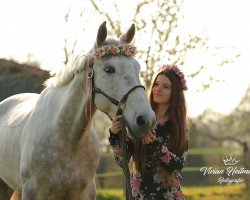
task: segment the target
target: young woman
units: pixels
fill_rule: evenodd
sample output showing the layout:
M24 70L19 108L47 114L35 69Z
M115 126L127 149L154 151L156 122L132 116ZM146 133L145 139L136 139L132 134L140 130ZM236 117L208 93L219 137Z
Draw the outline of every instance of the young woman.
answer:
M126 141L129 154L129 158L131 158L132 165L130 187L131 185L133 198L137 200L152 200L175 199L179 200L184 199L180 184L182 179L179 172L181 171L186 160L188 145L188 134L186 110L186 106L184 94L183 90L187 90L186 82L184 78L184 74L175 66L164 65L160 70L153 81L149 91L149 102L156 115L157 123L155 130L150 131L140 140L134 141L129 138ZM121 146L118 133L121 131L122 125L122 116L119 115L114 118L110 132L109 141L113 151L117 164L122 168L122 155Z

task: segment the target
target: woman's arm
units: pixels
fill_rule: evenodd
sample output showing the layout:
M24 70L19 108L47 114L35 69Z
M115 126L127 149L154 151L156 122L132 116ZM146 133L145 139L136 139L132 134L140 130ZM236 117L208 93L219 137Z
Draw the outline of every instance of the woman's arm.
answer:
M118 165L119 166L122 168L123 166L123 161L122 146L120 142L120 134L115 134L110 131L110 134L109 141L113 154ZM126 144L126 149L128 156L127 154L128 161L129 159L130 161L133 150L133 142L130 138L126 136L126 140L125 138Z
M187 138L187 143L184 150L181 154L177 155L168 150L167 141L162 139L163 138L157 138L154 144L154 152L157 157L158 161L160 161L161 165L162 165L169 170L172 171L176 170L181 171L186 162L188 150L188 142L189 140ZM188 135L188 132L187 133Z
M186 162L187 155L188 149L188 144L186 147L183 153L179 155L177 155L168 150L167 146L165 145L161 145L163 146L159 147L158 152L159 159L162 165L163 165L168 169L171 171L172 171L176 170L181 171L184 166Z

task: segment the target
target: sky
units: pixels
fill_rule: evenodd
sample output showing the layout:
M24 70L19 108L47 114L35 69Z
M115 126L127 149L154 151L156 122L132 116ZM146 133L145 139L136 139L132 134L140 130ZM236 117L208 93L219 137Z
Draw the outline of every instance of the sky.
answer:
M184 73L188 74L196 66L203 64L211 67L206 70L200 77L201 80L208 78L207 73L211 73L214 78L224 80L223 82L212 85L211 89L204 92L197 92L197 83L190 78L187 78L189 90L186 93L187 102L190 116L195 116L203 112L204 109L210 108L218 112L226 114L230 112L240 101L250 83L249 75L250 73L250 63L249 59L250 45L249 37L250 31L248 19L250 19L250 2L246 0L186 0L183 6L182 12L185 17L182 28L184 33L191 32L198 34L205 33L209 38L209 45L213 48L209 55L197 51L189 54L185 63ZM90 7L84 11L88 26L84 28L82 35L77 35L79 29L83 28L79 26L79 17L77 14L82 5L76 0L71 1L67 0L10 0L6 1L0 0L0 58L14 59L22 62L27 60L28 54L33 59L40 62L42 68L54 71L63 67L62 63L64 58L63 52L64 40L65 34L76 33L75 37L79 38L79 43L85 44L78 48L78 51L89 50L95 40L97 29L104 20L104 18L93 15L93 8ZM63 17L68 7L70 1L75 13L75 19L71 26L65 26ZM120 14L123 19L123 27L129 27L131 23L127 18L132 0L128 0L126 6ZM220 58L228 58L236 53L242 55L232 63L228 64L223 67L216 67ZM221 51L216 50L215 47L221 47Z

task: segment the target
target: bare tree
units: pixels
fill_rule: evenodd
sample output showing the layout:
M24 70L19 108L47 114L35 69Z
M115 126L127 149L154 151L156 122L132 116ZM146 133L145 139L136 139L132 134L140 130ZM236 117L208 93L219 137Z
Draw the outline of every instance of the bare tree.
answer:
M146 63L146 70L141 72L141 74L146 85L149 86L154 73L161 64L162 61L169 64L174 64L183 65L188 52L193 49L199 48L205 51L209 48L207 45L208 38L205 36L197 36L186 33L181 35L179 31L183 17L180 11L182 7L184 0L175 1L177 0L139 0L135 2L134 12L130 21L134 21L137 29L137 46L139 50L138 56ZM121 19L119 14L123 8L121 1L112 1L113 7L112 13L110 10L105 10L104 3L100 0L89 0L97 12L108 20L112 30L115 35L121 35ZM200 74L206 67L201 65L196 71L192 72L188 76L193 78ZM203 88L205 89L209 87L211 82L218 81L211 76L208 79L210 83L205 83ZM229 62L228 59L218 61L218 65L224 65Z
M83 44L79 44L79 36L82 36L84 31L85 31L86 23L89 21L84 17L84 13L86 12L87 7L88 7L86 3L85 2L82 6L78 1L80 7L82 8L80 11L75 11L75 9L71 7L75 6L73 4L73 3L69 5L68 9L65 15L63 16L65 25L65 30L64 45L63 49L64 53L64 60L63 62L65 66L74 56L75 56L78 45L82 45ZM73 29L72 31L72 24L76 22L74 21L77 20L78 24L77 29ZM76 12L77 12L77 17L75 16Z
M73 45L70 49L69 44L69 38L66 36L65 35L64 42L64 46L63 51L64 49L64 55L65 59L63 63L64 63L65 66L69 61L70 57L74 55L75 50L77 42L77 39L75 35ZM66 27L69 23L69 17L71 10L70 5L68 9L68 10L64 17L65 25Z
M199 131L206 137L213 141L217 141L218 142L223 143L227 142L227 145L231 148L235 144L241 147L243 152L243 165L246 169L250 170L250 151L249 147L250 139L250 126L249 122L250 114L250 88L248 88L244 96L239 104L229 115L225 116L220 116L220 118L217 118L212 115L211 112L205 113L197 118L196 121L203 127L203 131ZM245 177L245 182L248 189L250 188L250 178L248 173Z

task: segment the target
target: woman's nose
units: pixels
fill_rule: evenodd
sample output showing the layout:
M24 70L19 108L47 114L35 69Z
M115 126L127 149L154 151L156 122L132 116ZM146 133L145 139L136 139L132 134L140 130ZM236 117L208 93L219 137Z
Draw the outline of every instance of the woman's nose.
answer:
M158 85L156 88L157 91L160 91L161 89L160 85L159 87Z

